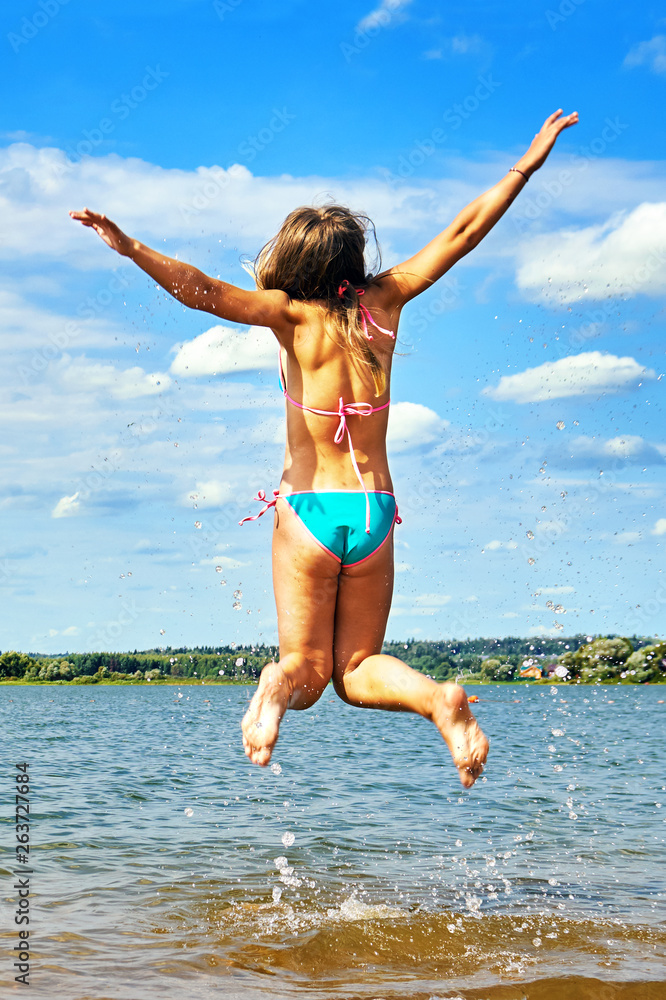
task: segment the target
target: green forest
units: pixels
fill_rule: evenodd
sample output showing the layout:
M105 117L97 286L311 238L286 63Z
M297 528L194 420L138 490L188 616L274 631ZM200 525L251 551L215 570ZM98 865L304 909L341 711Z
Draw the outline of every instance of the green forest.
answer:
M527 639L517 638L432 641L386 642L382 650L438 681L457 679L465 683L505 682L568 683L666 683L666 642L655 643L646 637L596 636L577 635L571 638L551 639ZM167 648L128 652L65 653L56 657L8 651L0 653L0 681L12 683L94 684L99 683L254 683L263 666L279 654L276 646L240 646L232 645L219 647Z

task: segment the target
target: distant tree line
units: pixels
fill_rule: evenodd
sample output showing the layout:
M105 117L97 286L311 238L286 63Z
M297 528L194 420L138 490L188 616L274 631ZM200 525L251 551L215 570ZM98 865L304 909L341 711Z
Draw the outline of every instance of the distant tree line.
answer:
M438 681L461 679L465 681L517 681L526 668L551 679L584 683L640 683L666 681L666 643L652 643L645 637L598 636L590 641L587 635L559 639L483 638L470 640L389 642L384 644L383 651L401 659L414 668ZM85 684L98 682L137 683L179 680L237 683L256 681L264 665L279 655L276 646L231 646L166 648L127 652L69 653L56 657L7 651L0 654L0 679L21 679L25 681Z

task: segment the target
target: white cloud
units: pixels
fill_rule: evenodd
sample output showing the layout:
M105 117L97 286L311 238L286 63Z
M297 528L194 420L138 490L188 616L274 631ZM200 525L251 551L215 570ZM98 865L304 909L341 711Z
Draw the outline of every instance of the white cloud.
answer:
M405 617L410 616L436 616L440 610L452 600L451 595L437 594L425 594L414 596L400 594L395 597L391 612L391 616Z
M387 27L397 15L401 15L401 20L404 16L404 8L413 0L381 0L378 6L362 19L357 26L357 32L367 32L380 27Z
M438 606L443 606L447 604L451 601L451 595L435 594L425 594L416 596L413 600L414 605L419 606L426 606L431 607Z
M478 183L461 173L444 181L406 182L398 187L375 178L341 179L333 177L255 176L243 165L234 164L225 169L215 165L188 170L166 168L135 158L124 158L115 154L83 158L70 166L63 150L16 143L0 150L0 180L2 184L3 241L0 245L0 258L24 257L47 256L84 269L120 269L118 274L126 279L132 264L116 256L97 236L69 218L68 210L85 206L105 213L128 233L150 243L166 239L182 239L199 241L204 225L208 232L233 233L233 242L242 241L242 249L253 253L275 233L293 206L321 202L323 191L331 191L338 202L363 208L383 230L431 232L433 224L446 225L461 205L478 194ZM49 241L43 241L43 230L49 230ZM484 178L492 176L492 168L486 168Z
M629 545L633 545L642 539L642 533L639 531L627 531L615 533L613 537L614 544Z
M512 540L505 542L498 540L492 540L484 546L484 551L495 551L503 549L508 550L514 550L518 548L518 544Z
M440 440L444 432L449 427L449 421L442 418L434 411L422 404L409 402L400 402L392 405L389 414L387 441L389 449L393 452L399 452L408 451L414 448Z
M229 570L241 568L250 564L249 563L239 561L231 557L217 555L212 557L207 557L199 561L199 565L207 565L220 566L224 570Z
M502 614L502 617L506 619L514 619L519 617L518 613L514 612L506 612Z
M619 435L606 441L582 435L572 439L570 446L571 451L575 456L595 458L610 458L630 461L651 462L658 464L663 464L664 458L659 449L651 445L638 435Z
M666 518L659 518L656 522L652 530L652 534L657 535L657 536L666 534Z
M515 282L531 301L557 305L580 300L583 294L588 299L606 298L609 294L630 296L638 293L658 295L666 291L666 202L641 204L628 213L616 212L606 222L575 230L560 230L525 240L517 249L518 267Z
M94 391L105 390L116 399L128 399L157 394L169 388L171 381L170 377L163 373L146 373L141 367L136 366L123 370L117 368L112 364L93 362L81 358L70 362L68 358L60 370L60 377L66 388L78 391Z
M79 513L80 508L79 491L71 496L65 496L60 499L52 511L51 518L60 518L73 516Z
M563 586L543 587L540 588L536 591L535 596L544 595L557 595L574 593L576 589L572 586L564 585Z
M624 66L630 68L647 64L654 73L666 73L666 36L658 35L647 41L643 41L633 46L625 58Z
M595 351L566 357L554 362L549 362L513 375L502 376L497 387L486 387L481 393L499 401L511 400L520 404L575 396L596 395L620 392L627 389L634 389L641 380L655 378L655 371L643 368L633 357L620 357Z
M276 367L278 354L278 347L274 335L265 327L252 327L245 333L224 326L218 325L193 339L173 348L176 355L169 370L175 375L191 377L203 375L223 374Z
M235 499L236 494L233 485L226 481L212 479L205 481L197 481L195 488L187 492L182 498L183 505L190 507L195 502L198 508L205 508L218 507Z
M81 630L76 626L72 625L64 629L61 633L64 636L77 636Z

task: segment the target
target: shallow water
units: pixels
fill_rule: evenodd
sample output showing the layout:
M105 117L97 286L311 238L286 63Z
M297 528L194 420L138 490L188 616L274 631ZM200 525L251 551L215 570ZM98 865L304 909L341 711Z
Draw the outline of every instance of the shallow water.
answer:
M434 727L413 716L351 709L328 689L313 710L288 713L271 770L250 766L241 749L239 722L253 687L5 687L0 690L1 731L6 735L1 800L7 804L16 762L29 761L32 791L32 968L29 995L64 1000L187 998L357 1000L660 1000L666 997L666 784L663 687L483 687L475 711L492 744L485 778L465 792ZM2 811L3 912L12 913L13 819L6 804ZM3 920L0 983L13 987L11 961L6 956L16 941L16 929Z

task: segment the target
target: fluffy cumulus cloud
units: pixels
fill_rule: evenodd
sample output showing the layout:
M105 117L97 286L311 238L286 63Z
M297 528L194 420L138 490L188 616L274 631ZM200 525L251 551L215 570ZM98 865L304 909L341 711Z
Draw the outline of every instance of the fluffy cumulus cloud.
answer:
M467 179L463 170L456 176L442 181L404 182L399 188L375 178L343 179L327 177L255 176L242 164L202 166L192 170L166 168L135 158L124 158L115 154L82 158L70 163L65 152L56 148L38 148L28 143L15 143L0 150L0 209L3 219L3 239L0 245L0 258L66 258L69 265L85 269L118 269L121 278L132 265L112 252L93 234L72 221L67 211L85 206L105 213L130 234L149 243L169 239L199 240L203 230L220 233L223 253L226 234L248 252L256 252L277 230L294 205L322 203L322 192L332 191L336 200L367 212L382 231L409 232L422 231L431 235L434 227L444 228L462 205L478 194L479 181ZM490 180L493 168L485 168ZM42 239L47 228L50 240Z
M193 339L173 348L175 356L170 368L173 375L184 377L234 373L275 367L278 348L274 337L269 329L262 327L251 327L246 333L218 325Z
M529 403L575 396L600 395L606 393L616 393L636 388L640 382L655 377L655 372L642 366L633 357L620 357L595 351L566 357L554 362L549 362L513 375L502 376L497 387L486 387L482 392L496 401L511 401L519 403Z
M80 358L71 362L67 359L60 372L61 381L68 390L91 392L105 392L117 399L128 399L160 393L169 387L171 383L169 376L163 373L146 373L141 367L137 366L122 370L111 364L92 362L84 358Z
M449 422L439 416L436 412L422 404L409 402L400 402L392 405L389 416L387 442L390 451L394 453L413 450L418 447L438 442L449 426Z
M626 461L633 461L642 463L664 464L664 457L658 449L638 435L621 435L605 440L598 438L581 435L572 440L570 447L574 457L593 458L608 458Z
M624 67L633 68L638 66L647 65L653 72L662 74L666 72L666 35L656 35L652 39L640 42L633 46L625 58Z
M666 518L659 518L656 522L652 530L652 534L657 536L666 535Z
M230 501L234 500L236 495L233 485L225 481L212 479L205 481L197 481L196 486L182 497L182 504L189 507L195 502L198 508L212 508L219 507Z
M615 213L605 223L545 234L526 240L518 247L516 283L521 291L532 301L556 304L578 301L583 293L589 299L606 298L610 292L616 295L658 295L666 292L666 202L640 204L632 211Z
M52 518L61 518L74 516L79 513L81 505L79 497L79 492L69 496L64 496L58 501L51 514Z

